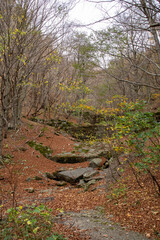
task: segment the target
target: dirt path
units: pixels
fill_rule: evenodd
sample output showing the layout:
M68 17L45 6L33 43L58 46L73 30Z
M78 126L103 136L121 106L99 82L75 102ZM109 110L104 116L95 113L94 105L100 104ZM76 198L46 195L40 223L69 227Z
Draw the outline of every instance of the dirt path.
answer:
M105 210L101 207L97 207L96 210L84 210L78 213L73 212L69 212L65 213L63 219L63 223L69 226L76 227L78 227L81 231L86 230L87 234L89 235L91 240L147 240L148 238L141 234L137 233L133 231L128 231L127 229L123 228L118 224L111 221L109 218L105 217L103 211Z

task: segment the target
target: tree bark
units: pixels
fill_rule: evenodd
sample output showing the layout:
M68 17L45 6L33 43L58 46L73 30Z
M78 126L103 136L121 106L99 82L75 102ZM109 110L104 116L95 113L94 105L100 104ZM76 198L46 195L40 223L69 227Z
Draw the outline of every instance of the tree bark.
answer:
M2 151L3 137L3 122L2 113L2 109L0 106L0 158L2 158Z

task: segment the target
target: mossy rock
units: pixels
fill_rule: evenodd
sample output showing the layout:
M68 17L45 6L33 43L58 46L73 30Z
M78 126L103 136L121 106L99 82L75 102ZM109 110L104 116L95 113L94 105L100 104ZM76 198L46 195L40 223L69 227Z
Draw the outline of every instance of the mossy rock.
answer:
M46 146L43 146L42 143L38 143L34 141L28 141L27 144L31 147L40 152L44 157L49 158L52 156L53 151L50 147Z

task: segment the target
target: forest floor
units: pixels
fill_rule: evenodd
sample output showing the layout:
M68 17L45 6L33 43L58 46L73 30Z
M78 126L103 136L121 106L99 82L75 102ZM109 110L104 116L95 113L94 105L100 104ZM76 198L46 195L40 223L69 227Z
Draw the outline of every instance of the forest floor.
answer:
M88 167L89 162L76 163L72 164L63 164L51 161L29 146L28 147L27 141L33 140L51 148L53 151L53 155L64 152L69 152L73 150L75 142L73 138L66 134L57 134L56 130L52 127L30 121L23 118L21 126L17 131L9 130L8 138L4 140L3 155L13 156L15 164L10 167L0 168L0 177L1 193L3 203L7 208L11 203L11 193L16 185L15 194L15 198L18 206L23 206L34 203L38 204L43 203L52 209L56 217L53 231L61 232L70 240L90 239L97 240L105 239L120 240L130 239L131 240L145 239L147 238L160 239L160 199L155 191L151 181L147 175L143 176L141 181L142 189L138 184L130 168L126 168L118 182L108 186L105 179L98 181L92 188L92 186L86 191L82 188L78 188L68 183L66 186L57 186L57 181L46 178L44 173L48 172L50 173L62 169L75 169L81 167ZM142 235L133 235L129 230L141 233ZM40 176L42 180L34 180L34 176ZM94 224L90 224L91 218L95 219ZM33 193L29 193L27 189L33 189ZM122 232L124 228L126 232L125 238ZM18 171L18 175L16 171L11 171L11 167ZM104 222L106 223L102 230L101 227ZM102 235L95 235L100 231ZM59 213L62 208L64 213ZM72 220L68 220L72 216ZM117 229L116 233L113 232Z

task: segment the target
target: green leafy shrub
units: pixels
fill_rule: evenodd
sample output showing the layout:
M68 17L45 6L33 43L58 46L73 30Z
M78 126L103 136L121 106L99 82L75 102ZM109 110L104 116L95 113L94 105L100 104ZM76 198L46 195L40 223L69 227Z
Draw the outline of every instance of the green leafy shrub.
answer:
M153 113L149 112L143 112L144 104L136 103L130 103L130 108L127 103L123 108L124 112L125 113L121 116L117 117L116 121L117 123L115 127L116 130L115 137L120 139L121 138L125 136L127 136L125 143L125 145L123 141L123 147L126 146L130 153L131 151L134 152L139 156L142 156L142 160L141 165L142 167L142 162L145 163L145 167L149 167L150 166L146 164L154 163L156 167L160 160L160 146L159 142L160 132L160 125L156 120Z
M7 240L21 240L19 239L28 240L66 240L63 236L52 232L53 221L53 217L51 215L51 210L47 208L42 204L40 206L36 207L35 205L29 206L24 209L20 206L16 208L11 208L7 210L7 215L5 219L0 222L0 239Z
M129 161L131 167L135 174L140 174L141 172L148 173L152 179L156 190L160 195L160 186L154 174L160 163L160 144L159 140L160 136L160 123L156 121L153 113L144 111L145 103L143 102L135 102L137 103L129 102L131 103L122 102L120 107L121 109L121 115L116 117L116 123L114 127L114 133L111 139L112 142L114 142L114 150L122 149L125 153L129 154L131 153L138 157L136 162L128 158L128 163Z

